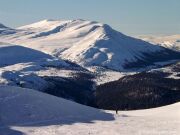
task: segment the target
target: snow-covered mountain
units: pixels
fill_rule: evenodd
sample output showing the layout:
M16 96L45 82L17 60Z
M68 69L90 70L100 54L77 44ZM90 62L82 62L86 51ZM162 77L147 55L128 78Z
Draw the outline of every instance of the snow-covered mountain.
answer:
M145 134L160 133L170 135L168 134L178 135L179 131L180 115L180 103L175 104L158 108L144 110L134 111L119 111L119 114L116 114L112 111L105 111L85 106L69 101L46 94L32 90L28 89L24 89L16 87L0 86L0 134L3 135L41 135L39 134L48 135L67 135L67 133L70 135L110 135L116 135L120 134L131 135Z
M0 29L4 29L7 28L6 26L0 23Z
M0 35L2 35L15 34L16 32L16 30L8 27L0 23Z
M121 111L115 115L113 111L105 111L85 106L86 105L106 109L138 109L154 107L175 103L180 101L180 88L179 84L180 76L180 62L180 52L171 50L176 50L180 40L174 37L168 47L162 43L162 47L154 44L160 44L160 42L152 42L152 44L139 39L132 38L114 30L109 25L78 19L80 20L66 20L62 21L50 20L44 20L39 22L14 29L0 23L0 135L20 135L24 134L31 135L37 135L41 134L46 135L52 134L57 135L66 135L67 133L71 135L93 135L102 134L107 135L130 134L173 134L175 135L179 133L180 117L180 104L178 103L160 108L135 111ZM139 73L137 72L144 70L145 67L147 71ZM64 100L67 99L72 101ZM77 104L80 103L84 105Z
M7 85L18 86L43 91L53 95L72 100L87 105L96 106L94 92L97 89L96 84L107 83L114 80L118 80L120 78L129 74L136 74L135 72L131 72L133 67L135 71L142 71L138 68L150 66L150 70L154 66L160 66L168 64L173 61L168 60L180 60L180 53L155 45L153 45L144 41L126 36L114 30L109 25L89 21L81 20L63 21L45 20L40 22L15 29L8 28L0 34L0 81L0 85ZM128 72L121 73L113 70L123 70L132 69ZM6 42L19 44L22 46L1 43L2 42ZM8 33L9 30L15 33ZM66 61L62 60L61 58L66 59ZM67 61L68 60L73 61L73 62ZM84 68L80 66L86 66Z
M43 59L50 59L53 57L49 55L36 50L35 50L21 46L15 45L11 45L3 44L1 45L0 46L0 67L7 66L7 65L11 65L19 63L22 63L33 62Z
M155 65L154 61L155 62L159 62L169 60L179 59L180 55L178 52L174 52L170 50L163 48L159 46L153 45L144 41L127 36L123 34L112 29L110 26L96 22L87 21L79 19L79 20L58 21L54 20L45 20L18 28L15 31L15 33L5 34L0 34L0 41L19 44L51 54L55 56L75 62L83 66L101 66L106 67L111 69L120 70L145 67Z
M50 71L51 67L58 68L65 68L69 69L69 67L73 68L73 66L66 62L60 59L58 59L48 54L46 54L42 52L25 47L16 45L13 45L2 43L0 45L0 85L9 85L25 87L29 88L33 88L38 90L42 90L47 86L47 82L41 78L42 77L35 72L40 72L45 75L50 74Z
M180 51L180 35L173 35L169 36L140 36L138 37L144 40L154 44L158 44L162 46L176 51Z

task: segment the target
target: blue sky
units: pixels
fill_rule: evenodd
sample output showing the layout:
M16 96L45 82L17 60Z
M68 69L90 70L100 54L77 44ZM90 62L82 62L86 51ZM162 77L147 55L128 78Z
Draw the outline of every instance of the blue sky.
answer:
M0 0L0 22L11 27L15 27L27 24L41 20L46 19L79 19L79 18L88 20L99 21L103 23L107 23L117 30L130 35L147 35L151 34L155 35L159 34L163 34L167 35L172 34L180 34L180 0Z

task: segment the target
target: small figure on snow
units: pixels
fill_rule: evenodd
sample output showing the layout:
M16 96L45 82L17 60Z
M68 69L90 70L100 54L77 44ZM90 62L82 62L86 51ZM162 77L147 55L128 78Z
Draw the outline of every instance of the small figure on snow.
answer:
M118 114L118 109L116 109L116 114Z

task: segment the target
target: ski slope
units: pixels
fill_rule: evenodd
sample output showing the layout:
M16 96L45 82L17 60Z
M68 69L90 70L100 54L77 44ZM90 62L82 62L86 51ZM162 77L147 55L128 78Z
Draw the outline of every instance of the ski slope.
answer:
M9 134L18 135L26 134L27 135L37 135L41 134L46 135L98 135L120 135L118 134L127 135L137 135L141 134L146 135L157 135L161 134L166 135L178 135L180 131L180 103L178 103L158 108L144 110L130 111L119 111L118 115L111 111L106 111L100 110L85 106L69 101L32 90L28 89L24 89L16 87L0 86L0 127L0 131L1 135L5 135Z

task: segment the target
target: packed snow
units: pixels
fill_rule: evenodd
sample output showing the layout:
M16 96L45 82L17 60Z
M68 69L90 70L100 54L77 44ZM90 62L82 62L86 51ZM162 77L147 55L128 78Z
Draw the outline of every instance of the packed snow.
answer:
M155 135L178 135L180 131L180 103L177 103L170 105L158 108L144 110L128 111L120 111L116 115L114 111L106 111L100 110L85 106L69 101L49 95L43 93L28 89L24 89L16 87L0 86L0 131L1 135L5 135L9 134L16 135L20 135L24 134L29 135L40 135L38 134L48 135L98 135L96 134L103 135Z

